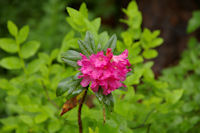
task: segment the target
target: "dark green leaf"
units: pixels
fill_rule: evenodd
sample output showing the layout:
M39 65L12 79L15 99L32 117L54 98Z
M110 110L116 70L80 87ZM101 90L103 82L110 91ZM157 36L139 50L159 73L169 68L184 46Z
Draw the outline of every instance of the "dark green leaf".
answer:
M104 52L105 51L109 48L113 49L112 50L113 53L116 47L117 37L114 33L114 35L112 35L110 39L108 41L104 48Z
M86 33L85 39L85 43L89 45L88 46L92 49L92 53L96 52L96 50L94 38L92 34L88 31Z
M106 108L107 109L112 112L114 107L114 102L113 97L111 93L107 95L104 95L102 89L99 89L99 91L95 93L96 96L99 101L99 102L104 104Z
M117 89L124 91L128 91L129 90L125 87L121 87Z
M97 50L98 52L102 50L100 42L97 47Z
M71 76L65 79L60 82L56 91L56 95L59 96L63 95L65 92L69 92L68 93L69 96L78 86L79 84L80 86L81 79L75 79L75 76Z
M79 48L81 49L81 53L82 53L88 57L90 56L90 54L86 47L85 46L84 42L80 40L78 40Z
M61 54L61 58L64 59L62 58L69 60L76 61L81 59L80 53L76 51L72 50L68 50L67 52Z
M68 99L69 99L78 95L82 92L85 88L84 89L81 85L78 87L74 89L76 90L74 90L65 97Z
M73 67L78 67L77 62L75 61L70 60L65 58L61 58L65 63Z

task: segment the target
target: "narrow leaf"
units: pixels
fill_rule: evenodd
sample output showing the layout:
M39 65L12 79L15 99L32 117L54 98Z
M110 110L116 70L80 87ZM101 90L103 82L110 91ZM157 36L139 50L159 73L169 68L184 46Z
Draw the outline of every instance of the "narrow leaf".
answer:
M112 50L113 53L116 47L117 38L115 34L113 35L112 35L110 39L108 41L104 48L104 52L105 51L109 48L113 49Z
M97 52L98 52L102 50L100 42L97 47Z
M70 60L65 58L61 58L65 63L73 67L78 67L77 62L75 61Z
M86 33L85 39L85 43L89 45L89 46L92 50L93 53L97 51L96 50L94 38L92 34L88 31Z
M80 60L82 57L81 57L79 52L73 50L69 50L66 52L61 54L61 58L62 58L74 61Z
M68 93L69 96L80 84L81 80L79 79L75 79L75 77L73 76L71 76L65 79L60 82L56 91L56 95L59 96L63 95L65 92L69 92Z
M111 93L107 95L104 95L101 88L100 90L99 88L99 91L95 93L96 96L100 103L102 103L106 106L106 110L107 108L111 113L113 110L114 106L114 102L113 97Z
M85 46L84 42L80 40L78 40L79 48L80 48L82 53L88 57L89 57L90 53L89 52Z

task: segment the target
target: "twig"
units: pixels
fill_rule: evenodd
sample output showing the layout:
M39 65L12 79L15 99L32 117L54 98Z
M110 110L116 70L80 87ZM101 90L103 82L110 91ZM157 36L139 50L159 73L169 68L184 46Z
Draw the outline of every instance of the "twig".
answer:
M49 102L58 109L59 109L59 107L50 97L48 93L48 91L44 83L41 81L41 83L45 92L46 95Z
M149 117L153 112L155 109L152 109L147 115L143 123L144 124L145 124Z
M106 120L105 107L103 104L103 124L105 124Z
M78 121L79 129L79 133L83 133L83 129L82 125L81 114L82 107L87 94L88 88L89 87L87 87L83 96L83 97L80 102L78 110Z
M137 126L132 128L133 129L141 128L147 126L148 126L147 132L148 131L147 133L149 133L150 128L151 124L145 124L149 117L155 109L152 109L147 115L145 118L143 123Z
M147 131L147 133L150 133L151 124L148 124Z

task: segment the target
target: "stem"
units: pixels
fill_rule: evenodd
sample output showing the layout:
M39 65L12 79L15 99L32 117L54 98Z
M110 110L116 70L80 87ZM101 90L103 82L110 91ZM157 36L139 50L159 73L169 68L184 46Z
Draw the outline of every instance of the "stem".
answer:
M133 129L141 128L147 126L148 126L147 133L149 132L151 125L152 124L145 124L148 119L155 109L152 109L147 115L145 118L144 122L142 124L132 128Z
M147 128L147 133L150 133L151 124L149 124Z
M103 124L105 124L106 120L105 107L103 104Z
M49 102L58 109L59 109L59 107L50 97L48 93L48 91L44 83L41 81L43 87L46 95Z
M78 121L79 129L79 133L83 133L83 129L82 125L81 114L82 107L86 97L88 89L88 87L87 87L83 96L83 97L80 102L78 110Z
M17 37L15 37L16 42L18 49L17 53L18 51L18 55L20 59L22 66L23 69L25 74L27 75L26 69L25 68L25 64L22 56L21 53L20 45L17 40Z

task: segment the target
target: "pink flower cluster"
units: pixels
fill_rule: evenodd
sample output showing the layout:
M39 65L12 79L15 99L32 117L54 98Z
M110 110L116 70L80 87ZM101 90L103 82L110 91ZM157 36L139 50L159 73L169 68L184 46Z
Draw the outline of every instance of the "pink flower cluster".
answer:
M103 89L103 94L106 95L110 94L111 92L120 87L125 86L123 83L120 83L126 79L126 75L131 69L126 68L130 66L131 66L127 58L128 56L128 50L125 50L121 55L115 56L113 55L112 50L111 48L108 48L106 53L106 57L103 52L104 51L99 52L96 54L92 54L88 59L85 55L81 54L82 58L82 59L77 62L79 66L81 66L80 70L82 73L83 74L79 76L79 78L83 78L81 84L84 87L88 86L91 81L91 85L90 88L95 92L97 92L100 87Z

